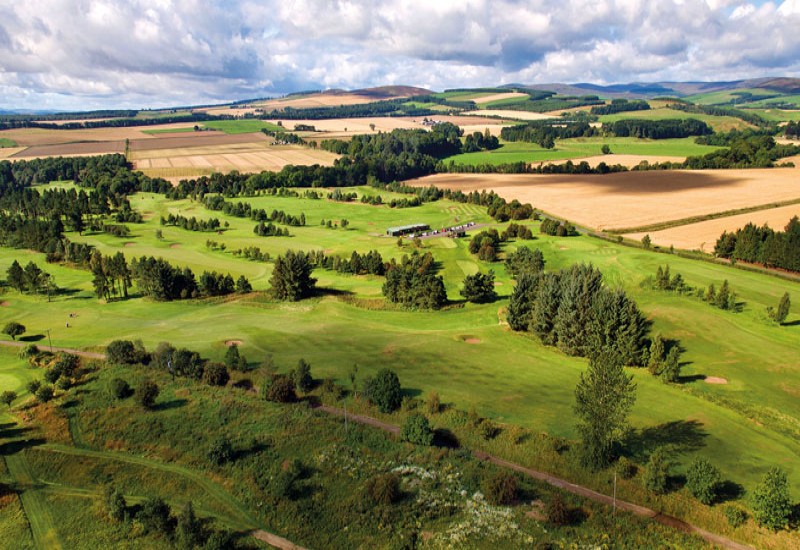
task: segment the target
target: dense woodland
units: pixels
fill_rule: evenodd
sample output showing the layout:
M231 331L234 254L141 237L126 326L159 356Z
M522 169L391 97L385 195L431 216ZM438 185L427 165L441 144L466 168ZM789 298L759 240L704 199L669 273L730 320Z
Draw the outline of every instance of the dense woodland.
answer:
M650 110L650 106L648 102L644 100L629 100L622 98L613 99L610 104L592 107L590 111L591 115L606 115L633 111Z
M717 241L714 252L717 256L730 259L762 264L768 267L774 267L796 272L800 272L800 222L796 215L788 222L783 231L776 231L765 225L760 227L751 223L731 233L724 232Z

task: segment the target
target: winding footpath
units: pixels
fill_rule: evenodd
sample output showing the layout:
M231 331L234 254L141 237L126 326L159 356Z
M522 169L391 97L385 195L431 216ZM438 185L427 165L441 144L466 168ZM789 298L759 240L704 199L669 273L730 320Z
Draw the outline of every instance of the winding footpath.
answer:
M580 485L575 484L547 473L522 466L518 464L502 459L481 451L472 451L473 456L477 459L487 461L499 466L510 469L544 482L563 490L608 506L615 505L619 508L639 516L649 518L663 525L688 533L695 534L715 545L733 550L753 550L753 548L705 530L679 519L636 504L611 497ZM347 413L342 409L325 405L319 405L315 409L329 414L345 417L352 421L378 428L396 435L400 433L399 427L368 416Z
M98 359L102 360L106 358L105 353L91 352L68 348L52 346L48 346L36 344L39 349L52 352L63 352L91 359ZM0 345L10 347L24 348L34 342L16 341L0 341Z

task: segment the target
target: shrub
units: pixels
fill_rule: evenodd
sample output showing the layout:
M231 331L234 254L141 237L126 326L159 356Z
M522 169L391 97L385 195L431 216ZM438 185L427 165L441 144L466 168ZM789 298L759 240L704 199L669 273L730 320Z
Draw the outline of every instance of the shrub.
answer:
M401 405L402 399L401 387L398 376L394 371L385 368L378 371L375 378L365 380L365 392L368 398L378 406L379 410L383 413L389 413L394 411Z
M232 460L234 456L234 453L232 445L229 439L224 436L220 436L212 445L208 453L209 461L216 465L221 465Z
M117 399L124 399L128 397L131 392L129 384L124 379L118 378L114 378L109 381L108 388L111 396Z
M730 526L735 528L741 526L745 522L747 518L747 514L744 510L737 506L729 505L724 508L724 514Z
M53 367L46 369L44 373L44 377L45 381L51 384L55 383L59 378L63 372L57 366L53 366Z
M0 396L0 401L7 406L10 407L12 403L17 397L16 392L8 390L2 392Z
M151 497L144 500L136 518L140 521L146 532L170 533L170 508L162 498L158 497Z
M150 380L144 380L136 390L136 399L139 404L146 408L152 408L159 393L159 388L157 384Z
M109 518L119 522L127 519L127 504L123 495L112 486L108 485L104 487L103 494L103 506Z
M26 389L32 394L36 394L36 393L42 385L40 380L30 380L26 385Z
M389 473L376 476L370 479L366 482L365 489L366 494L371 503L378 505L388 505L397 501L401 495L400 490L400 480L398 475L394 473Z
M72 386L72 379L65 376L61 376L57 381L56 385L60 390L65 391L69 390Z
M646 489L658 494L664 494L667 490L669 463L661 450L656 450L650 457L642 481Z
M482 491L488 502L495 505L505 505L510 504L517 498L518 485L516 477L509 472L501 471L483 481L482 486Z
M569 524L569 511L563 498L560 494L556 493L549 501L546 505L545 510L545 514L547 521L555 525L561 526Z
M479 434L484 440L488 441L495 438L500 432L500 428L496 424L490 420L484 419L478 426L478 430Z
M34 344L29 344L22 349L19 354L19 357L23 359L34 357L40 353L39 347Z
M626 480L631 479L635 476L638 470L637 465L625 457L620 457L617 463L616 469L618 474L621 478Z
M427 418L423 415L417 413L413 413L408 416L401 430L401 440L420 445L429 446L433 443L434 433L430 426Z
M429 394L427 401L427 408L429 414L438 414L441 410L441 404L439 394L434 391Z
M227 367L223 364L214 362L206 364L203 374L203 379L206 384L213 386L226 386L230 378Z
M718 487L720 482L720 475L719 470L708 461L701 458L696 458L692 463L689 468L686 475L686 487L692 495L704 504L709 505L716 499Z
M288 471L280 471L270 483L271 492L275 497L284 498L291 498L294 494L294 484L296 477L295 475Z
M109 343L106 349L106 356L108 362L116 364L133 364L137 362L137 355L135 347L132 341L126 340L116 340Z
M288 375L276 375L269 382L265 394L266 399L269 401L284 403L294 402L296 400L296 396L294 382Z
M788 524L792 509L786 472L778 467L771 467L752 494L752 504L753 516L759 524L773 530L785 528Z
M304 393L307 393L313 389L313 379L310 370L310 366L303 358L298 361L297 367L292 372L292 377L297 388Z
M50 401L54 396L54 388L50 385L42 385L36 390L35 395L36 399L40 402L43 403Z

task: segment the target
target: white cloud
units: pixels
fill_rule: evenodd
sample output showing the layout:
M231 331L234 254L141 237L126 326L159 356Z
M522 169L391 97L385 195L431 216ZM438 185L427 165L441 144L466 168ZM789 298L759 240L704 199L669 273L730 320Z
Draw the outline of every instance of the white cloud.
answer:
M774 75L800 75L800 0L786 0L782 3L729 0L466 0L31 0L0 4L0 108L61 104L65 108L92 108L102 106L151 106L247 98L318 87L356 87L386 84L408 84L438 88L521 82L529 83L593 81L603 83L655 80L712 80Z

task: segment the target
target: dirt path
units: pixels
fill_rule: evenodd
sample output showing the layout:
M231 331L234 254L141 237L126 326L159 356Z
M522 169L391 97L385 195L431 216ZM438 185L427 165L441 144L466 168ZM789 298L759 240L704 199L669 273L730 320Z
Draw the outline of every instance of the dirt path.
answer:
M106 357L105 353L93 352L89 352L75 349L52 346L38 345L37 345L41 350L55 352L65 352L91 359L105 359ZM30 342L14 341L0 341L0 345L11 347L15 347L22 348L30 344Z
M286 539L265 531L257 530L251 533L253 537L281 550L306 550L305 548L297 545Z
M738 543L727 538L707 531L676 518L639 505L611 497L583 486L578 485L544 472L525 467L515 463L502 459L481 451L473 451L473 456L480 460L485 460L502 467L508 468L577 495L612 507L616 501L616 507L639 516L649 518L661 524L681 531L698 535L713 544L733 550L754 550L749 546ZM346 414L347 419L381 429L396 435L400 433L400 428L368 416L352 414ZM316 409L338 416L345 416L345 410L324 405L318 405Z

